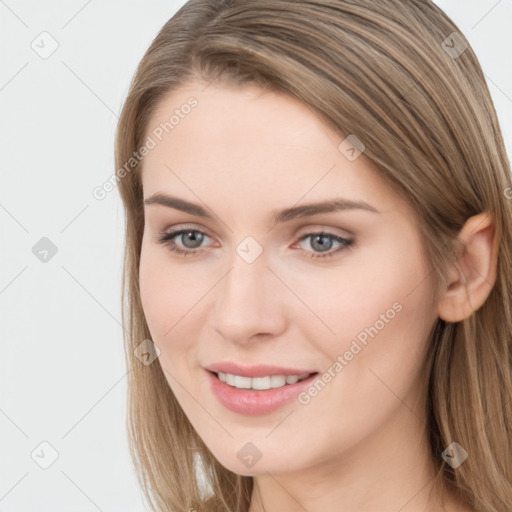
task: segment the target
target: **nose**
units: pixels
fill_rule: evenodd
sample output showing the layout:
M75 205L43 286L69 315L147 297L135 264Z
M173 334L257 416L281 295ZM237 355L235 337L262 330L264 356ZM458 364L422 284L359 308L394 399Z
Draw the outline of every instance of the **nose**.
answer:
M267 260L261 257L250 264L237 256L233 260L231 269L217 287L213 320L215 329L225 340L238 344L246 344L252 342L256 337L266 336L270 338L276 337L286 329L286 313L283 301L286 291L285 287L267 265Z

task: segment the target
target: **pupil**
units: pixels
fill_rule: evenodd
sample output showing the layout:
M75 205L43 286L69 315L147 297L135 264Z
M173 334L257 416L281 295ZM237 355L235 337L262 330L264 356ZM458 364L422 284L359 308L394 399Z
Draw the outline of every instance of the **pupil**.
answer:
M321 251L325 251L329 249L331 247L326 247L331 244L329 244L324 242L320 242L320 244L317 248ZM330 240L330 237L325 235L318 235L314 237L313 242L313 247L315 244L317 239Z
M184 242L185 247L194 248L193 243L195 241L199 241L199 246L202 240L202 235L197 232L191 231L183 234L186 235L185 240L186 241L188 236L192 242L192 245L193 246L189 247L186 242Z

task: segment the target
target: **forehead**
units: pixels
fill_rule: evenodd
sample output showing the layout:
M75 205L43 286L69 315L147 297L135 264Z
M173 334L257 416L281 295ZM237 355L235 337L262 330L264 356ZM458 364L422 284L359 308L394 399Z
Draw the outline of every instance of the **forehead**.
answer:
M153 127L167 125L167 132L164 136L172 145L172 139L181 141L191 137L216 145L220 142L227 142L227 136L240 142L254 140L261 144L274 146L294 145L297 149L304 147L312 150L336 152L339 135L335 133L318 118L307 105L289 95L279 92L266 90L251 84L241 86L193 81L180 88L165 95L156 108L146 128L148 135ZM192 108L188 104L196 104Z
M240 207L248 208L252 205L287 206L297 203L303 198L307 202L341 195L376 203L383 209L398 199L363 152L356 160L348 159L343 151L344 137L329 127L307 106L296 99L285 94L261 89L254 85L239 87L195 81L166 95L159 104L146 127L146 136L154 138L155 146L143 160L142 178L145 196L162 191L181 195L191 200L207 196L217 203L240 201Z

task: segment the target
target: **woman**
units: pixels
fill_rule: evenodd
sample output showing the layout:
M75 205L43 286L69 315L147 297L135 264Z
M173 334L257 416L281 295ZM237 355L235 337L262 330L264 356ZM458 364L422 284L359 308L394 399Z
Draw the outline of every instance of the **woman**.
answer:
M127 364L130 370L128 422L133 459L153 511L389 511L504 512L512 509L512 316L511 312L512 190L509 165L496 113L477 58L452 21L431 1L257 0L190 0L162 28L139 64L123 109L116 140L117 179L126 212L126 249L124 290Z

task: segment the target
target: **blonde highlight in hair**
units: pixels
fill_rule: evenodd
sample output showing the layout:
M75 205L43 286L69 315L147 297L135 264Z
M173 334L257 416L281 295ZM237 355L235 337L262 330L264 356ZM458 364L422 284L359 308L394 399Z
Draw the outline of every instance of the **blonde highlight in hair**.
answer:
M512 509L512 230L512 202L504 191L512 191L510 167L497 115L477 57L470 46L454 59L441 45L458 27L430 0L351 1L347 0L190 0L164 25L139 63L122 111L116 135L116 168L120 170L144 142L150 117L166 95L196 78L236 85L251 83L298 98L341 135L355 134L365 144L365 153L382 175L416 210L425 251L438 285L446 284L448 269L457 264L455 238L468 218L484 211L492 215L499 247L496 281L485 303L462 322L448 323L438 319L431 332L425 364L426 405L431 453L437 467L439 484L453 491L465 504L478 512L502 512ZM232 473L219 463L198 436L171 391L159 364L143 365L134 355L135 348L150 335L140 300L139 267L144 220L140 162L130 173L124 173L118 184L126 213L126 245L122 293L126 359L129 371L128 426L131 454L146 496L154 511L183 511L248 512L254 479ZM470 454L456 470L445 463L440 453L455 440Z

